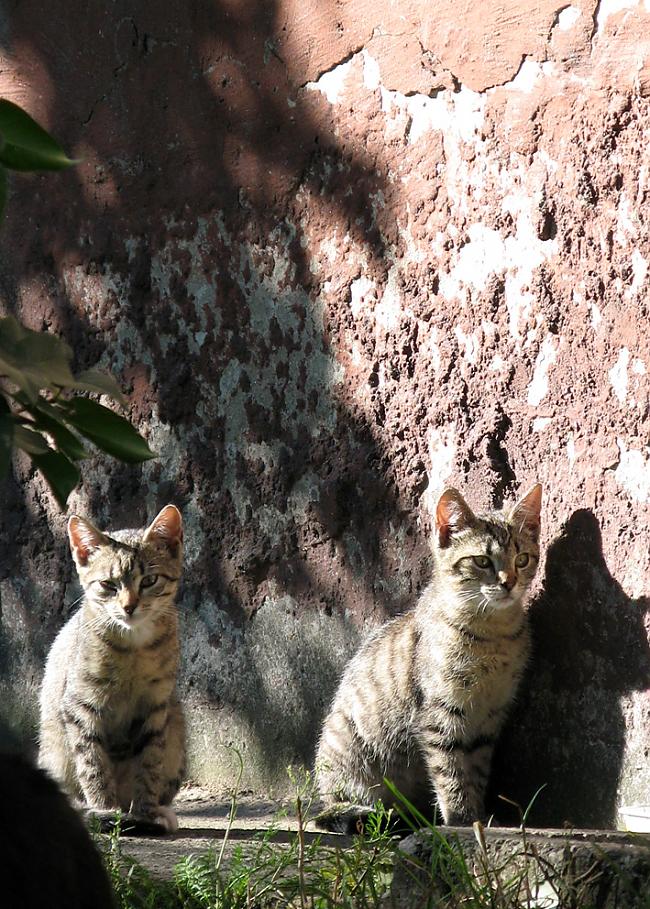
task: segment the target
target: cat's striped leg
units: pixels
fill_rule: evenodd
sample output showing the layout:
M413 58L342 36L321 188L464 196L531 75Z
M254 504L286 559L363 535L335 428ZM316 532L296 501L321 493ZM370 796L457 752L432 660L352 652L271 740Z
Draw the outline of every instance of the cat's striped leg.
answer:
M132 756L138 761L135 776L132 808L133 814L145 817L153 816L154 810L160 803L160 798L164 784L164 768L167 728L169 720L168 703L163 703L152 708L140 726L137 740L133 743Z
M484 818L484 798L494 744L490 739L481 738L467 743L452 741L443 743L438 740L431 740L422 743L424 757L431 782L436 794L438 805L446 825L464 826Z
M373 802L371 792L381 781L366 754L367 747L361 738L352 719L345 710L335 708L326 719L320 739L315 765L315 774L321 798L328 805L349 801L369 805Z
M170 704L155 705L141 725L139 737L133 747L133 756L137 763L134 786L132 813L137 818L154 819L168 832L174 832L178 826L174 811L168 807L179 788L185 764L184 723L180 705L175 700Z
M167 805L172 801L179 789L185 775L186 745L185 721L182 708L178 701L174 700L169 705L169 717L166 729L164 762L163 763L163 782L160 799L160 804Z
M87 807L99 809L117 809L119 805L112 765L98 728L99 715L95 706L76 697L65 698L62 707L62 718L66 739L72 754L77 781Z

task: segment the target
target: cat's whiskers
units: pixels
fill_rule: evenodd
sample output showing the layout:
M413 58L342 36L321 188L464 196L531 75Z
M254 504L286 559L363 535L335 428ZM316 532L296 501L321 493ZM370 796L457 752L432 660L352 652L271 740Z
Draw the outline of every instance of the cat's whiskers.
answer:
M71 610L83 600L86 594L82 592L79 597L78 597L71 603L64 607L65 611Z
M470 592L465 593L457 597L457 602L464 605L470 603L474 601L481 596L481 591L475 590Z

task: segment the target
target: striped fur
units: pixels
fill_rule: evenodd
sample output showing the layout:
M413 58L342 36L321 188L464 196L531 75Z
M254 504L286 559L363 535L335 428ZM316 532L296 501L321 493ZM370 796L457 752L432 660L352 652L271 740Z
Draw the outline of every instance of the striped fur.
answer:
M175 600L182 568L182 526L180 512L168 504L145 531L121 531L107 536L88 522L73 515L67 529L84 595L83 603L57 636L49 653L41 691L39 762L71 795L97 811L120 808L140 819L153 820L166 830L177 829L175 814L168 806L178 790L184 772L185 732L183 713L175 692L179 657L178 624Z
M481 817L493 749L529 654L529 631L523 601L537 568L541 487L537 485L508 512L476 517L458 492L449 488L441 495L436 511L434 578L413 610L391 621L373 633L347 667L323 727L316 758L316 777L325 804L328 829L336 829L331 806L343 802L369 807L379 799L390 804L390 793L382 782L385 776L416 805L430 807L434 794L445 824L468 824Z

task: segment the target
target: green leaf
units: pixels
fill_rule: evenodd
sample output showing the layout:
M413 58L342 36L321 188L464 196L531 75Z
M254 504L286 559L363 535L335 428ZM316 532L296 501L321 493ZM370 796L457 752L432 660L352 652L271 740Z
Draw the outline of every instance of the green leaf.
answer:
M0 319L0 374L5 376L23 390L31 401L36 401L39 388L72 387L75 380L69 365L72 353L67 344L54 335L44 332L38 332L27 328L12 316Z
M74 398L69 401L60 403L59 407L64 410L66 422L73 426L101 450L119 460L130 463L137 463L157 456L150 450L145 440L127 420L107 408L88 398Z
M0 134L4 140L0 150L0 163L9 169L23 171L46 170L58 170L66 168L76 163L73 159L68 158L59 144L20 107L6 99L0 99Z
M95 369L91 369L77 375L73 387L75 389L108 395L119 403L124 405L126 402L125 398L117 382L111 375Z
M0 219L2 218L6 204L8 195L8 181L6 169L0 165Z
M53 439L57 449L64 453L70 460L75 461L87 458L89 454L75 434L71 432L63 422L64 413L54 405L51 405L39 396L37 404L25 403L25 407L33 418L35 428L40 431L47 432Z
M14 429L14 441L16 446L31 456L44 454L51 450L45 439L37 432L31 430L20 424L15 424Z
M4 477L9 469L14 437L14 423L9 405L4 397L0 394L0 478Z
M61 453L50 450L48 453L32 456L32 461L36 468L43 474L55 497L60 506L64 508L70 494L80 481L80 473L77 467Z

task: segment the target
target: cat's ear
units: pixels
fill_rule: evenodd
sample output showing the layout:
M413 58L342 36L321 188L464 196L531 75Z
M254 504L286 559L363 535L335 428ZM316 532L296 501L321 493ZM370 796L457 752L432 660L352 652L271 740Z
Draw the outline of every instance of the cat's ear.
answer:
M540 531L540 517L542 490L541 484L536 484L517 502L509 514L508 521L518 532L525 532L536 541L538 540Z
M176 506L169 504L162 509L151 524L146 530L143 537L144 541L156 542L157 541L165 543L172 553L176 554L183 539L182 517L180 511Z
M82 567L86 565L91 554L108 542L106 536L99 531L88 521L76 515L72 515L68 522L67 528L71 548L76 564Z
M476 520L472 511L460 493L455 488L447 488L440 497L436 506L435 519L437 533L438 545L442 548L449 546L452 536L468 527L473 526Z

